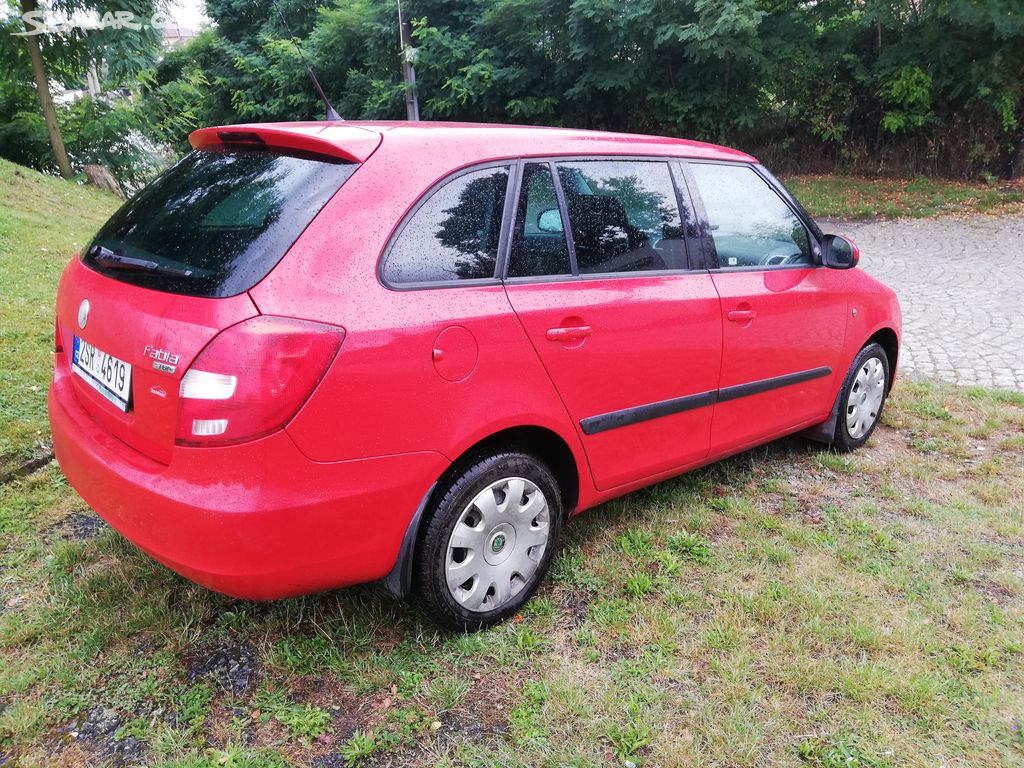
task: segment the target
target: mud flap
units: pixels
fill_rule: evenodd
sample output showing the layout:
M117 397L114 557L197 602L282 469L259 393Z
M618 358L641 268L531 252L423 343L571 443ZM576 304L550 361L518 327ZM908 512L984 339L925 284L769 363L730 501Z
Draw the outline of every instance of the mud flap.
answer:
M810 440L831 446L834 441L835 431L838 419L840 404L843 392L841 388L832 407L829 418L821 424L811 427L799 433L802 436Z
M426 507L437 485L433 483L421 501L408 525L404 535L398 556L392 570L379 582L380 586L393 595L403 600L410 594L412 569L419 527Z

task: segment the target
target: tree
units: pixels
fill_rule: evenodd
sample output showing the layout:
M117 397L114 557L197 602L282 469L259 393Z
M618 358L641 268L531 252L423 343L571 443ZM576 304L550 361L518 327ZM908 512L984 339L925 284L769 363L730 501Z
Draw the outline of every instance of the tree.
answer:
M69 178L73 175L70 161L65 148L49 88L49 83L39 41L39 35L29 33L25 38L29 51L34 79L39 102L46 126L53 154L61 175L65 178ZM38 12L37 0L21 0L23 14ZM32 32L31 26L26 22L26 31Z

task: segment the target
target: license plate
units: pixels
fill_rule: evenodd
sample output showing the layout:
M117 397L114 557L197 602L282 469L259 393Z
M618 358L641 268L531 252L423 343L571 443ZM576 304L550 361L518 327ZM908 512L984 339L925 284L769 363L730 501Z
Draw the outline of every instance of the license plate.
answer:
M72 362L72 370L121 410L126 412L129 407L131 391L131 365L99 349L75 335Z

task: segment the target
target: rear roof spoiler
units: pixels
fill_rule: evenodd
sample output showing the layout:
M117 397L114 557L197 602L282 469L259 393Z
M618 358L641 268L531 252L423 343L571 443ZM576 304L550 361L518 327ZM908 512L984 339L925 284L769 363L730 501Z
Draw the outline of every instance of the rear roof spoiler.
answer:
M371 156L383 140L380 132L346 124L327 124L319 123L256 124L212 127L197 130L189 135L190 144L194 149L221 147L259 148L263 147L330 156L351 162L362 163Z

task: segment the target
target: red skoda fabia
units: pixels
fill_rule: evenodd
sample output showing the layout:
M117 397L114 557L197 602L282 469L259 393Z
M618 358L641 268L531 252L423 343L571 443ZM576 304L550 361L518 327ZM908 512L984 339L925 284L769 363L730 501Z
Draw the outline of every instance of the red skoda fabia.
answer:
M114 528L169 568L213 590L245 598L277 598L379 579L445 627L482 627L513 615L544 578L568 514L801 429L843 451L863 445L877 424L896 369L901 319L895 293L858 269L858 249L840 236L825 235L786 189L751 156L721 147L674 139L569 130L476 125L333 122L250 125L203 129L191 135L194 150L120 209L62 275L57 302L55 373L48 400L56 455L70 483Z

